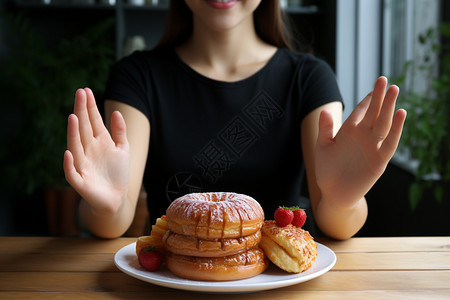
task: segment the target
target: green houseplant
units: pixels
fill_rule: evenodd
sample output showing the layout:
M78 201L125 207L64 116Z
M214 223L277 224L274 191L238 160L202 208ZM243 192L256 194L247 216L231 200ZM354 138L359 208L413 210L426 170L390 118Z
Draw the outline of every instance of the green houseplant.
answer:
M425 50L417 57L405 64L403 74L394 81L400 86L401 92L397 103L408 111L408 116L399 148L400 152L408 153L411 160L416 162L415 181L410 185L409 196L410 208L414 210L425 195L429 195L440 203L449 197L450 175L450 52L449 46L450 30L450 23L441 24L437 29L431 28L418 36L418 42ZM415 79L420 76L425 88L419 91L415 89ZM437 62L430 58L437 57Z
M104 87L109 69L115 58L113 32L113 19L108 19L90 27L83 33L69 39L63 39L51 45L44 36L33 29L25 17L6 15L4 19L9 29L6 36L8 48L0 64L0 86L2 93L0 104L3 111L7 111L10 119L9 131L3 142L7 145L0 150L2 165L2 181L12 183L19 191L29 195L42 188L66 186L62 166L62 159L66 144L66 135L67 117L73 110L74 93L77 88L88 86L97 94L101 93Z

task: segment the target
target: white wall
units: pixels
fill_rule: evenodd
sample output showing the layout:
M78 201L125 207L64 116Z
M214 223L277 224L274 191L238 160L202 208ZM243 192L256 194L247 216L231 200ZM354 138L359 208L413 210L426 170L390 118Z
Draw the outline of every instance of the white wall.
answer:
M344 118L347 118L354 105L355 93L355 85L356 63L355 59L356 55L356 49L355 45L356 37L356 0L337 0L337 9L336 44L336 73L337 79L344 101L345 107L344 114Z
M381 2L378 0L337 0L337 25L336 32L337 40L336 63L336 76L342 92L345 105L344 118L347 118L357 103L363 99L372 89L376 79L380 76L381 34L380 17L381 19Z

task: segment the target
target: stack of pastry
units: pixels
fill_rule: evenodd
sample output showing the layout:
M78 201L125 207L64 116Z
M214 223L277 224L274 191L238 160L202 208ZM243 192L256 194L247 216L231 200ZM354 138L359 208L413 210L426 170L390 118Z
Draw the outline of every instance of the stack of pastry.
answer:
M268 261L263 252L258 246L261 239L261 230L264 220L264 212L257 201L247 195L221 192L223 193L195 193L186 195L175 200L166 211L168 230L163 238L166 251L166 263L169 270L180 277L195 280L219 281L243 279L260 274L268 267Z

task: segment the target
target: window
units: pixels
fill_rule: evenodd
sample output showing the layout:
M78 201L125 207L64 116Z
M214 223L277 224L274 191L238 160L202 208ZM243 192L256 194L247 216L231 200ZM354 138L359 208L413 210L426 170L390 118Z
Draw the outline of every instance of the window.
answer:
M433 72L438 72L438 60L437 53L430 50L430 43L419 43L419 36L424 34L430 29L436 29L440 23L439 12L439 1L433 0L384 0L382 29L383 35L382 64L382 70L385 75L392 78L397 78L402 75L406 75L404 84L400 93L410 92L419 93L426 93L427 87L431 82L426 78L430 76L428 71L420 68L424 61L425 57L427 57L426 65L433 66ZM404 147L399 149L394 157L395 162L415 174L419 165L419 161L411 158L409 149ZM405 65L408 61L412 61L417 62L409 66L405 74Z
M382 70L385 75L394 78L402 74L404 70L404 64L408 61L416 59L423 55L424 46L419 43L418 38L419 34L426 32L430 28L437 28L439 20L439 1L433 0L384 0L383 19L382 27L383 35L382 64ZM416 77L411 86L405 86L408 88L421 89L421 82L423 82L420 77ZM430 57L431 61L436 61L438 57Z

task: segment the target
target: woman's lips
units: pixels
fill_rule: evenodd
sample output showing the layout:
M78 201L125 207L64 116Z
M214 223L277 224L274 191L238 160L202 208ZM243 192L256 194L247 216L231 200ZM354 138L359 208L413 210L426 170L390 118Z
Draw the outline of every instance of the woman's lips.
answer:
M234 6L238 1L239 0L207 0L207 3L213 7L217 9L228 9Z

